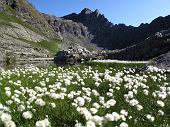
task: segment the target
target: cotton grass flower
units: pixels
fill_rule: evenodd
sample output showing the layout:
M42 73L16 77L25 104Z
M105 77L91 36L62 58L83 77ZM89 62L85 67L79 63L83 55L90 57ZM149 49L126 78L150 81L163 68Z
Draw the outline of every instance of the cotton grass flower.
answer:
M124 122L123 122L118 126L121 127L128 127L128 124Z
M33 118L32 112L28 111L24 112L23 112L22 116L24 117L22 118L28 119L32 119L32 116Z
M158 99L157 103L160 107L164 107L165 105L163 101L159 100Z
M51 127L51 124L47 118L43 120L41 120L36 122L36 127Z

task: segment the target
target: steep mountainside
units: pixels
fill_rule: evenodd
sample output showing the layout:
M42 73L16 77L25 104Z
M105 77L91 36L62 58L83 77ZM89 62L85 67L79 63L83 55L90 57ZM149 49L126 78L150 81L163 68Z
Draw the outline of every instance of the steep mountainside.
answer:
M0 58L1 60L9 57L11 58L20 59L25 59L39 57L50 57L54 52L55 54L58 48L58 44L59 40L57 40L58 36L58 35L39 12L30 4L25 0L0 0L0 49L1 53L0 54Z
M93 49L93 47L96 48L96 46L94 44L90 43L93 38L93 36L88 30L88 28L81 23L78 23L71 20L67 20L53 16L50 16L46 14L43 14L45 18L48 22L58 34L62 38L63 42L64 43L62 48L67 48L67 46L72 45L78 44L83 46L89 49Z
M109 52L109 58L111 59L128 60L149 60L153 58L158 57L160 55L167 53L169 50L170 52L170 28L169 30L165 30L155 33L154 35L149 37L143 41L137 44L120 50L114 51L113 50L110 54Z
M154 63L153 64L158 67L163 69L167 69L170 70L170 51L165 54L163 54L158 57L154 59Z
M17 17L24 22L27 23L36 29L45 34L49 36L50 37L55 37L56 35L56 34L53 29L47 22L41 14L26 0L0 0L1 5L4 11L5 10L7 12L6 10L12 10L13 10L12 13L9 11L8 12L8 14L12 15Z
M149 37L162 30L166 30L166 29L170 28L170 16L163 17L159 17L154 20L149 24L141 24L139 27L127 26L123 24L114 25L107 20L104 16L105 15L100 14L98 10L95 10L94 12L89 9L85 8L87 9L82 10L81 13L77 14L74 13L63 17L64 19L68 19L82 24L87 27L90 32L94 37L91 42L94 43L96 43L98 46L103 47L107 49L121 49L126 47L131 46L145 40L148 36Z

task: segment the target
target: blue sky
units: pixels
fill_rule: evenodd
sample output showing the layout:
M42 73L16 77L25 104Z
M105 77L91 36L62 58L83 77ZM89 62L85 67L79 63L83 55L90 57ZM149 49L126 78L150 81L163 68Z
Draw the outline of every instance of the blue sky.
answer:
M110 21L114 24L121 23L125 23L126 25L130 25L137 26L141 24L139 23L148 23L152 21L154 19L159 16L163 16L170 15L170 0L28 0L41 12L42 12L60 17L74 12L78 13L84 8L89 8L92 10L99 9L101 13L105 15L108 19Z

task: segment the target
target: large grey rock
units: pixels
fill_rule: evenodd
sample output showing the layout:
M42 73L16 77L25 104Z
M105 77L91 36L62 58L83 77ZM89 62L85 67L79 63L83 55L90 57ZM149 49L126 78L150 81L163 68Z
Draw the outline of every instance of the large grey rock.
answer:
M0 12L3 12L4 10L4 9L0 4Z
M5 53L3 52L1 48L0 49L0 61L4 61L5 57Z
M86 61L93 60L91 59L96 59L96 55L95 55L91 52L87 50L87 49L80 46L73 46L75 47L70 47L66 50L61 51L57 53L54 59L54 63L61 65L68 64L75 64L80 63Z
M161 55L153 60L153 65L159 67L157 68L166 69L170 70L170 52L169 51L168 53Z

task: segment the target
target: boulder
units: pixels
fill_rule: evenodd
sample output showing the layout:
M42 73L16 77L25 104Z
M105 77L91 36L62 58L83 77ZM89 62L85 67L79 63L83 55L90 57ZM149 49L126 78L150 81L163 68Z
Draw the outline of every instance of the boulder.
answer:
M54 63L56 64L63 65L68 64L72 64L70 65L81 63L85 61L90 61L88 60L96 59L97 57L97 56L85 48L84 48L80 46L75 46L73 47L69 47L68 49L61 51L59 51L56 55L54 59Z
M0 12L4 12L4 8L0 5Z
M170 50L169 52L160 56L156 58L155 58L153 62L154 66L156 66L161 69L163 69L170 70Z

